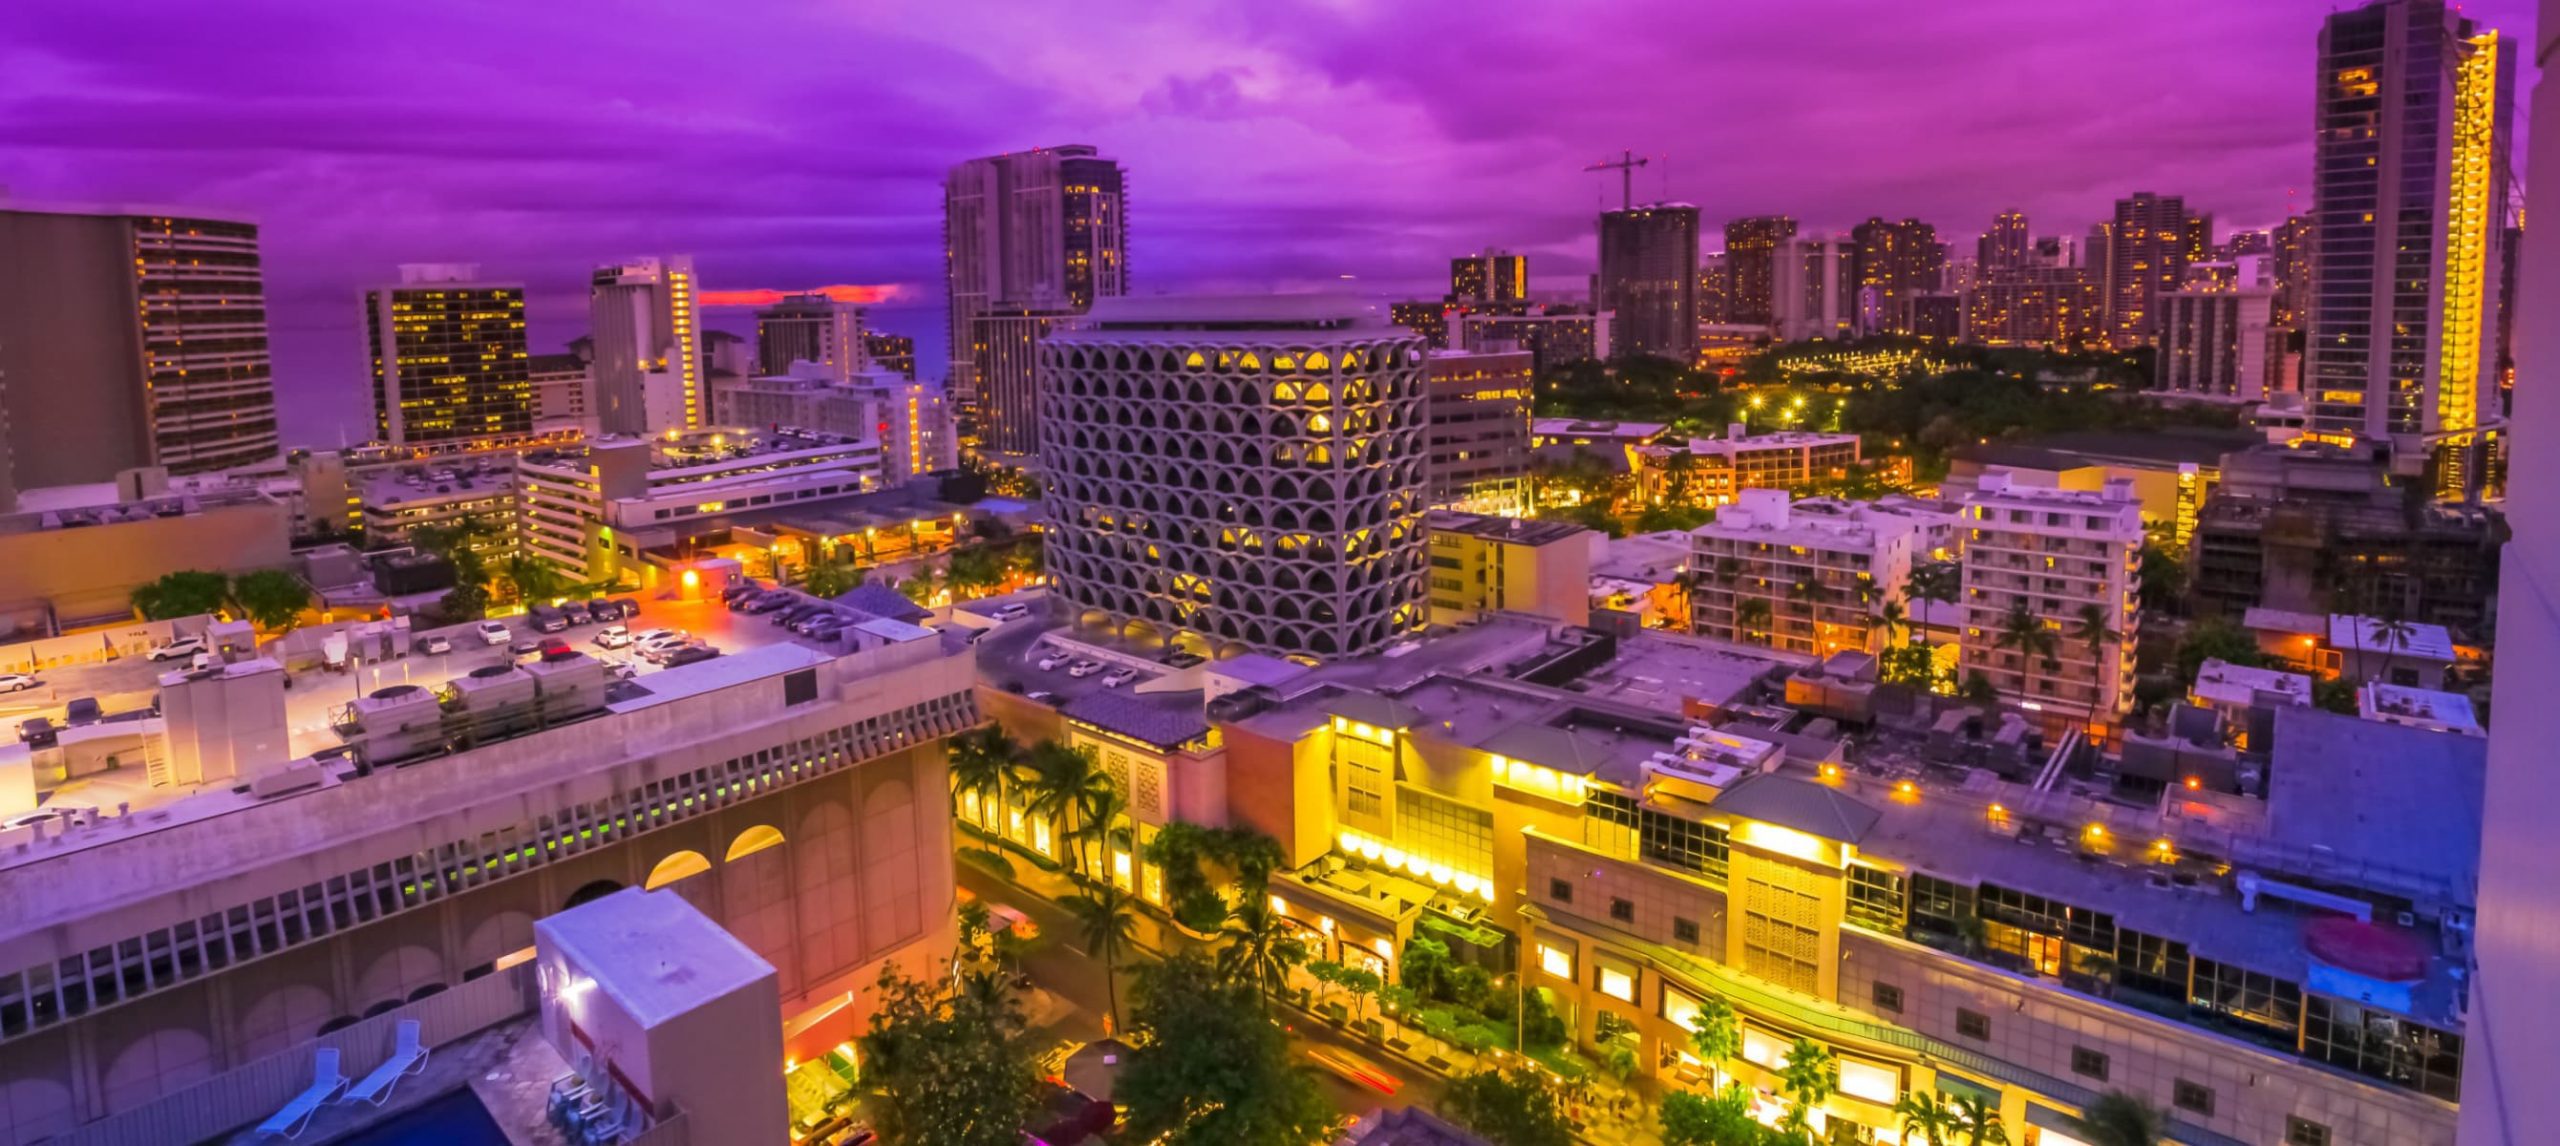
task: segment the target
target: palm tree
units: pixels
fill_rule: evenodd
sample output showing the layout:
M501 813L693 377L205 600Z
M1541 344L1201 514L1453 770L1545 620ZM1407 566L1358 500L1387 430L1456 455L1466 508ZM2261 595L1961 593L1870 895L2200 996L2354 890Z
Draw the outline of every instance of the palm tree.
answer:
M2093 676L2088 721L2091 726L2096 725L2101 686L2105 678L2102 668L2105 647L2122 639L2110 626L2106 609L2094 603L2085 603L2078 609L2074 623L2068 634L2069 639L2085 644L2093 663Z
M1054 821L1074 854L1073 878L1085 878L1077 815L1094 801L1093 790L1111 786L1110 776L1099 767L1095 754L1089 749L1071 747L1053 740L1044 740L1028 751L1029 771L1027 813Z
M1914 1091L1905 1094L1892 1111L1900 1120L1899 1126L1906 1146L1915 1146L1922 1141L1928 1146L1945 1146L1947 1134L1959 1128L1958 1116L1955 1108L1934 1092Z
M1116 997L1116 965L1119 954L1134 941L1135 916L1126 894L1106 880L1089 892L1068 897L1062 903L1079 927L1090 955L1100 960L1105 968L1107 999L1112 1031L1119 1028Z
M1927 561L1914 564L1907 579L1906 592L1910 598L1954 605L1961 595L1961 567L1953 562Z
M1889 597L1875 614L1876 623L1886 631L1888 641L1898 640L1908 633L1916 635L1909 625L1909 615L1901 599Z
M1745 632L1767 629L1771 621L1774 610L1765 598L1752 597L1740 600L1736 606L1734 639L1738 642L1745 640Z
M2021 659L2023 676L2023 662L2030 657L2039 658L2049 671L2058 666L2059 640L2054 631L2026 609L2024 602L2013 602L2010 611L2002 619L1994 643L1995 647L2016 649Z
M517 599L527 603L561 595L569 585L565 577L546 560L519 554L506 559L500 566L500 575Z
M1948 1106L1953 1120L1950 1128L1964 1133L1966 1146L2007 1146L2009 1140L1996 1103L1987 1102L1977 1095L1957 1094Z
M2376 618L2368 631L2370 639L2382 645L2385 659L2380 679L2389 683L2396 651L2408 647L2417 634L2417 626L2402 616L2397 605L2392 605ZM2366 642L2359 640L2360 646Z
M1829 1048L1800 1038L1790 1047L1785 1064L1779 1072L1780 1088L1790 1101L1781 1121L1782 1128L1800 1136L1810 1136L1810 1114L1838 1090L1837 1057Z
M1115 877L1112 844L1129 838L1120 824L1128 809L1128 800L1116 783L1111 782L1106 772L1103 785L1087 787L1078 800L1077 811L1079 841L1096 849L1089 854L1089 862L1100 871L1095 878L1100 882L1111 882Z
M2086 1137L2095 1146L2158 1146L2165 1134L2167 1119L2164 1113L2144 1099L2121 1091L2109 1091L2090 1104L2079 1120Z
M1005 782L1015 771L1021 752L1019 745L1000 726L990 725L951 737L948 748L949 767L956 803L962 793L974 793L980 798L982 808L991 796L995 811L988 814L993 831L1001 833Z
M1219 970L1231 981L1251 984L1261 991L1266 1004L1286 987L1289 969L1307 960L1306 947L1283 917L1272 910L1266 895L1248 894L1239 899L1222 928L1224 945L1218 955Z

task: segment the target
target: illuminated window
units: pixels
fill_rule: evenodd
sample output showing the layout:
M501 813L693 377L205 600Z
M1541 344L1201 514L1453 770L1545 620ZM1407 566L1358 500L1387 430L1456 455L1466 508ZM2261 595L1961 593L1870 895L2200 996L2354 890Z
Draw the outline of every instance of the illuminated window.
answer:
M1636 1001L1635 974L1632 968L1605 960L1599 963L1596 984L1601 993L1628 1002Z
M1875 1064L1842 1057L1838 1062L1839 1092L1890 1107L1899 1099L1900 1077L1896 1070Z
M1572 957L1570 953L1557 947L1541 942L1538 947L1540 967L1548 975L1569 980L1574 978Z

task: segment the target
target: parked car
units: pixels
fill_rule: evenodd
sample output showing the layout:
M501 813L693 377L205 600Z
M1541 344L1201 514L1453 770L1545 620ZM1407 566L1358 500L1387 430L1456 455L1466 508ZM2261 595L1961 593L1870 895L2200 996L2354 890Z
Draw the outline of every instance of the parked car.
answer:
M542 642L540 648L540 655L546 658L576 653L574 647L566 638L553 637Z
M510 655L517 660L529 659L540 655L543 643L531 637L514 643L509 647Z
M19 740L38 748L50 746L56 742L57 730L52 721L41 716L22 721L19 728Z
M674 655L685 648L696 647L696 643L688 640L678 640L659 644L641 647L638 652L642 659L661 665L668 664Z
M209 650L209 643L201 636L177 637L149 651L149 659L155 662L176 659L186 659Z
M66 723L72 725L95 723L102 719L103 713L100 703L93 697L81 697L69 701L66 706Z
M764 596L764 591L750 586L733 586L731 592L724 592L723 599L727 608L734 612L746 612Z
M787 592L778 590L769 592L753 600L746 611L751 615L764 615L789 607L795 599L793 595Z
M1057 699L1054 692L1043 690L1033 690L1025 694L1026 698L1036 703L1051 703Z
M220 656L212 652L203 652L195 655L190 661L189 670L199 672L220 667L225 663Z
M643 648L668 643L681 643L687 639L688 635L684 630L673 628L654 628L631 634L634 644Z
M740 581L725 587L721 592L721 599L724 604L732 604L738 599L749 594L761 591L759 587L750 582Z
M1107 688L1117 688L1134 680L1137 674L1133 669L1122 668L1109 673L1103 676L1101 682Z
M1078 660L1069 666L1068 670L1070 677L1080 679L1090 676L1102 670L1102 665L1098 662L1090 660Z
M414 643L414 651L423 655L444 655L453 652L452 640L446 634L431 634L420 638Z
M580 626L591 623L594 619L590 606L586 602L574 600L563 602L555 607L572 626Z
M767 618L770 623L788 628L797 624L800 620L825 610L825 606L816 603L793 601Z
M674 668L715 658L721 655L719 650L707 645L695 644L681 647L673 651L665 660L665 667Z
M566 615L556 608L548 605L536 605L528 610L528 616L531 626L538 632L547 634L565 631L570 626Z
M473 630L485 645L500 646L511 644L513 638L511 631L503 622L489 620L478 623Z
M1051 671L1067 663L1070 659L1065 653L1053 651L1042 656L1035 663L1037 668L1042 671Z
M628 620L638 616L641 610L639 602L635 599L629 598L612 598L609 602L617 611L617 619Z
M627 647L633 644L634 639L627 626L615 624L602 629L593 636L592 641L596 646L608 649L617 649Z
M630 680L637 676L637 669L632 665L626 662L613 662L608 665L608 673L611 678L617 680Z
M0 673L0 692L13 692L37 688L41 683L40 679L32 675L17 673Z
M1029 605L1022 603L1012 603L1001 607L994 612L994 617L1001 622L1007 622L1024 618L1030 615L1031 609Z

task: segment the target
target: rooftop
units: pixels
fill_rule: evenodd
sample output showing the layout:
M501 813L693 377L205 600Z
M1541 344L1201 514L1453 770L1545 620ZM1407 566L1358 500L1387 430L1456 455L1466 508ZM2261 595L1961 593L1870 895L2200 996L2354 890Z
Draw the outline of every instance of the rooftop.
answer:
M2482 736L2484 732L2471 699L2461 694L2372 681L2362 686L2358 691L2359 713L2366 720L2405 724Z
M2107 431L2078 431L1957 447L1952 458L1981 465L2047 470L2114 465L2128 468L2173 467L2186 464L2217 468L2225 454L2264 444L2264 435L2254 431L2219 431L2199 428L2129 432Z
M1296 294L1260 294L1125 295L1096 299L1086 318L1092 329L1105 330L1275 324L1319 328L1366 325L1375 333L1387 333L1379 308L1355 297L1335 294L1300 293Z
M1488 1146L1483 1140L1452 1125L1418 1106L1398 1109L1379 1109L1354 1122L1334 1146Z
M2446 626L2413 622L2399 622L2397 633L2390 631L2392 623L2379 618L2337 614L2328 617L2328 644L2344 652L2409 657L2448 662L2456 660L2455 644Z
M1426 514L1426 524L1429 529L1508 543L1539 547L1593 532L1571 521L1534 519L1473 514L1453 510L1435 509Z
M2199 699L2237 706L2255 705L2271 699L2285 703L2307 706L2313 703L2313 681L2308 675L2278 670L2232 664L2220 659L2206 659L2200 668L2192 692Z
M1533 433L1544 437L1600 438L1649 440L1662 434L1668 427L1668 423L1648 423L1562 418L1541 418L1533 420Z
M2268 827L2272 839L2316 852L2439 880L2467 890L2477 884L2487 750L2482 740L2367 720L2313 708L2286 708L2277 710L2268 799Z
M643 1031L651 1029L775 973L772 966L675 892L626 888L535 922L538 939L559 952Z

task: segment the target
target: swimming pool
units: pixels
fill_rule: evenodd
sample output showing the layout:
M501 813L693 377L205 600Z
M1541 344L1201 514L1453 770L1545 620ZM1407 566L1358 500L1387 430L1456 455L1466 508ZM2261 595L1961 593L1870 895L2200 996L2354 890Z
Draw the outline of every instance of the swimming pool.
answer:
M466 1086L438 1097L392 1121L338 1141L337 1146L508 1146L508 1138L476 1096Z

